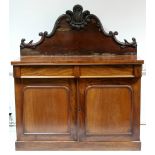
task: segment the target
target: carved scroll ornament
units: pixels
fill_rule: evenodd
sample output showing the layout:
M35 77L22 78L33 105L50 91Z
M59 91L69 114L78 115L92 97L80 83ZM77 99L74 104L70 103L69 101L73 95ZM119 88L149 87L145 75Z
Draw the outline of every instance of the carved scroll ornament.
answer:
M66 11L66 14L61 15L57 20L54 26L53 30L49 35L47 31L43 32L45 33L41 32L40 31L39 36L41 36L41 40L36 43L33 43L33 40L27 43L25 43L25 39L22 39L21 42L20 47L21 49L26 48L31 48L33 49L40 44L46 39L44 38L49 38L53 36L58 28L61 21L61 20L65 18L68 23L71 27L73 29L77 30L77 31L82 29L84 28L90 23L94 20L96 21L96 25L98 28L98 30L106 36L112 37L115 42L122 48L131 47L136 48L137 46L136 39L134 38L132 38L132 42L128 42L128 41L124 39L124 42L121 42L117 40L116 35L118 35L118 33L116 30L115 32L109 31L109 33L105 32L101 23L97 16L94 15L89 12L88 10L84 11L83 12L83 7L80 5L76 5L73 7L73 11L70 10Z

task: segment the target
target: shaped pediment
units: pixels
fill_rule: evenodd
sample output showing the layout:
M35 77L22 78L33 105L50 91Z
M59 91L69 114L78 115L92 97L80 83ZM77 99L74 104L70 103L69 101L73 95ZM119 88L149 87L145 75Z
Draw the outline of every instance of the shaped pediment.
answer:
M133 37L131 43L124 39L124 42L122 42L118 41L116 37L118 34L118 32L114 32L110 31L109 33L105 32L103 27L98 17L93 14L91 14L88 10L84 11L83 12L83 7L80 5L76 5L73 7L73 11L68 10L65 14L61 15L56 21L52 32L50 33L47 32L39 33L39 36L41 36L41 38L38 42L34 43L32 39L29 43L25 43L25 39L22 39L21 42L20 46L21 50L21 54L22 56L31 55L86 55L95 54L99 55L108 54L118 54L125 55L123 54L132 55L136 55L137 50L137 46L136 39L134 38Z

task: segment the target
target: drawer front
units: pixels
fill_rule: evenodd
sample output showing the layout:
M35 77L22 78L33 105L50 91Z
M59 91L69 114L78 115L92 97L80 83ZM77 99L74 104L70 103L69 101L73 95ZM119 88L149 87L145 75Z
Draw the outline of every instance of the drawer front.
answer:
M69 66L70 65L66 66L22 66L14 67L14 77L19 78L126 78L141 77L141 66L127 65L94 65L96 66L89 65L73 66L75 65Z
M81 66L80 73L80 77L83 78L91 78L96 77L101 78L99 77L103 78L101 77L106 78L110 77L108 78L117 77L134 77L134 73L133 68L132 66L83 66L82 68Z
M67 78L74 77L73 68L73 66L39 66L27 67L23 67L22 65L21 70L21 77L31 77L31 78L35 77L33 78L40 77L38 78L42 77L51 78L51 77L55 78L62 77Z

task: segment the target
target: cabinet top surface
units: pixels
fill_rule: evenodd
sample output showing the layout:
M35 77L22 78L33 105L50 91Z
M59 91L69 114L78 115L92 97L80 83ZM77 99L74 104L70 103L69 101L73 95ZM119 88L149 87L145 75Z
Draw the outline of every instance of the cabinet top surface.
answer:
M139 60L135 57L137 56L130 55L127 55L123 56L45 56L39 57L35 56L31 57L33 56L22 57L18 60L14 61L12 61L12 65L106 65L110 64L114 65L121 64L143 64L144 62L143 60Z
M84 64L117 64L130 63L137 64L137 63L141 64L144 62L141 60L137 60L137 46L136 39L133 37L131 43L124 39L124 43L117 40L116 35L118 35L118 32L114 32L110 31L109 33L105 32L103 27L99 19L96 15L92 14L87 10L83 12L83 7L79 5L76 5L73 7L73 11L68 10L65 14L61 15L56 21L52 32L48 34L48 32L38 33L41 38L38 42L34 43L32 39L29 43L25 43L25 39L21 39L20 50L20 60L11 62L13 65L26 64L42 64L79 64L77 65Z

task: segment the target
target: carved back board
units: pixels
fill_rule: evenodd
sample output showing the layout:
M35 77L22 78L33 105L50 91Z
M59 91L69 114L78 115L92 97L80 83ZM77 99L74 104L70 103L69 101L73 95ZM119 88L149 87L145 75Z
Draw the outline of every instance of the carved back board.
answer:
M90 13L88 10L84 11L83 10L82 6L78 5L73 6L73 11L68 10L65 14L62 15L57 19L53 29L51 33L46 32L46 31L43 33L39 33L39 36L41 36L41 38L37 43L33 43L33 39L29 43L25 43L25 39L22 39L21 42L20 46L21 56L35 56L42 55L40 56L57 55L104 55L108 54L123 55L136 55L137 53L137 46L136 39L132 37L132 42L128 42L128 41L124 39L124 42L121 42L116 39L116 35L118 35L118 32L114 32L110 31L109 33L105 32L103 27L98 17Z

